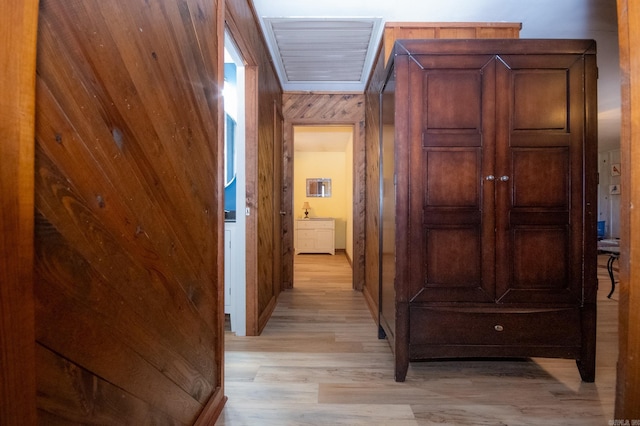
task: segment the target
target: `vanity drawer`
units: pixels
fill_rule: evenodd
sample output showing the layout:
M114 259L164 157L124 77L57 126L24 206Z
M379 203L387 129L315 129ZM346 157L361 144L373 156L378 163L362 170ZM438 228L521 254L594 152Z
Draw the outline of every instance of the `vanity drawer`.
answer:
M412 307L410 313L410 341L412 345L485 345L508 346L579 346L581 342L580 323L580 312L578 308L526 310L511 310L505 309L501 312L497 310L484 311L476 308Z

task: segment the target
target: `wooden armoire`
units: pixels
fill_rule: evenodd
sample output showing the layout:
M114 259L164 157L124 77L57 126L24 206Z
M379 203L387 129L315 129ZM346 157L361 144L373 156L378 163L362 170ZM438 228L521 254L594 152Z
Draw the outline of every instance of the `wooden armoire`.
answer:
M488 357L547 357L575 359L583 381L595 380L597 156L596 43L590 40L497 40L397 40L381 95L382 245L379 331L388 337L395 355L395 380L404 382L410 361L443 358Z

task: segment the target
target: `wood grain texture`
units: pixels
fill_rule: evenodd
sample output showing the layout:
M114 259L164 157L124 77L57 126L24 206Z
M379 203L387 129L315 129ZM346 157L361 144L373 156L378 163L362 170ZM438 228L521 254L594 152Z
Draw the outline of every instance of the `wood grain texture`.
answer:
M640 175L638 169L640 158L640 142L638 138L640 127L640 57L638 50L640 39L640 5L636 2L625 0L618 0L618 19L622 92L622 104L621 151L622 165L626 171L622 176L622 184L625 189L622 193L620 221L622 238L620 243L621 251L620 260L621 264L620 293L620 319L619 323L620 341L620 353L618 374L615 418L622 420L640 419L640 361L640 308L640 270L637 266L640 262L640 246L637 242L640 238L640 213L636 207L640 202Z
M256 236L258 232L257 208L256 199L258 177L257 168L257 154L258 148L255 143L248 144L248 141L258 141L258 123L259 119L256 110L259 98L258 66L245 66L245 92L246 112L245 119L246 123L245 138L245 174L246 196L246 206L249 212L254 212L245 218L246 236ZM245 270L246 276L246 335L251 336L259 335L260 331L259 321L260 313L258 306L259 277L258 268L258 249L257 238L246 238L246 250L245 254L246 264Z
M183 425L188 424L159 411L150 404L110 383L42 346L36 344L36 349L39 381L38 386L38 420L40 424L50 425L75 423L80 424L88 422L105 425L142 424Z
M396 257L395 278L396 318L408 310L409 318L396 322L396 334L407 339L396 339L397 359L406 351L409 359L480 356L544 356L576 359L584 382L595 380L595 297L596 275L585 263L596 256L595 219L596 167L585 171L584 164L595 164L598 132L587 124L586 114L594 115L595 43L590 40L556 40L546 43L536 40L406 40L396 43L393 74L397 76L395 97ZM518 132L517 109L527 110L526 135ZM538 169L548 167L553 185L539 183ZM560 137L550 127L559 125L554 117L565 117L566 132ZM535 333L536 326L547 330L554 323L556 333ZM540 186L546 187L553 196L537 191ZM398 371L406 372L406 364L398 363ZM494 174L500 176L494 181L484 178ZM456 170L456 179L450 179L451 170ZM505 61L491 64L497 56ZM469 134L468 129L478 129L477 134ZM550 79L541 82L540 74Z
M217 425L258 424L266 426L287 424L410 425L454 424L459 425L494 425L498 424L529 425L603 425L612 420L617 352L617 292L611 300L606 298L609 288L605 254L598 258L598 276L603 284L599 290L597 383L582 383L575 371L575 364L572 360L528 358L500 360L441 360L412 364L409 379L400 385L393 380L393 356L386 341L377 339L377 327L370 315L362 294L351 289L350 269L344 255L296 255L294 290L283 293L271 320L260 337L249 339L228 333L226 339L227 403Z
M143 1L117 3L45 0L41 2L37 70L36 181L35 286L37 343L56 357L39 356L38 404L41 423L53 416L62 421L121 423L130 414L168 424L192 424L210 400L222 402L222 348L223 312L220 304L222 228L220 98L218 91L222 78L219 38L222 12L217 3L192 0L183 2ZM78 405L68 400L62 381L53 378L82 370L82 382L93 381L100 391L83 395L88 400ZM130 397L123 399L113 395L113 388ZM109 417L120 410L123 417Z
M380 255L381 251L380 242L380 211L381 207L380 174L380 145L381 113L380 93L384 85L385 79L385 71L384 50L381 44L373 66L370 79L365 91L366 107L365 111L366 131L365 137L367 142L365 152L366 174L365 178L366 206L365 233L367 237L365 243L364 251L365 255L365 271L364 294L373 315L377 318L380 299Z
M282 179L283 190L281 202L281 208L285 213L285 217L281 220L282 230L282 258L283 290L289 289L293 288L294 260L295 251L294 242L295 235L294 228L293 204L294 178L293 162L294 154L293 140L294 136L293 129L293 125L289 124L286 119L283 111L283 136L282 159Z
M426 22L422 23L408 22L387 22L385 26L383 38L378 55L374 63L368 85L365 90L366 102L366 190L366 212L365 229L367 237L365 251L365 294L373 312L377 314L380 302L378 292L381 249L379 245L380 237L380 148L380 110L379 93L384 84L386 64L396 39L473 38L518 38L521 25L517 23L456 23Z
M277 180L282 175L274 170L282 165L274 160L279 154L282 142L276 138L280 133L276 131L276 111L281 108L282 101L280 84L272 64L251 1L227 1L225 18L229 31L245 64L246 100L245 158L247 206L251 209L251 214L246 218L247 238L247 335L257 335L265 326L282 286L278 264L281 254L279 247L282 232L277 225L280 208L279 198L276 193L280 194L282 185Z
M273 107L273 114L274 118L273 131L274 148L273 153L273 183L274 195L273 202L274 220L273 224L274 242L274 285L278 286L278 293L286 287L284 284L285 278L282 261L286 254L283 248L284 231L282 225L283 220L286 215L282 203L283 195L287 189L284 185L283 177L284 159L283 155L284 125L284 118L280 104L274 102ZM292 275L286 277L287 282L293 279Z
M401 39L459 39L464 38L468 39L483 38L519 38L519 33L522 27L522 23L493 22L387 22L385 25L383 39L385 64L391 54L395 41Z
M2 66L2 76L0 80L0 139L0 238L0 424L8 426L29 425L36 423L34 335L33 274L33 194L35 91L36 34L38 11L38 1L11 1L3 3L0 21L0 62Z
M363 290L365 279L365 252L364 248L366 243L365 224L366 207L365 196L366 189L365 176L367 165L365 161L365 109L364 94L286 93L283 96L283 114L285 118L283 155L285 160L283 180L285 188L292 188L293 182L293 126L304 124L322 125L335 124L350 124L354 126L353 161L353 257L352 261L353 269L353 288L359 290ZM283 242L285 251L293 249L293 195L291 191L283 200L283 204L288 215L288 220L283 223L284 232L287 239ZM294 262L286 257L284 261L290 266Z

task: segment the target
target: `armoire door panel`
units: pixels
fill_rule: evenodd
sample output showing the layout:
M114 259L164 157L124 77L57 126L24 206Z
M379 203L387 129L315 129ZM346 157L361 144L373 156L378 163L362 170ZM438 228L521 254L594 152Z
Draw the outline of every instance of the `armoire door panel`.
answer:
M507 181L496 183L496 211L503 212L496 219L497 252L504 254L496 256L496 295L500 303L554 303L579 304L581 300L580 252L582 243L582 231L579 205L582 195L582 151L584 119L583 111L577 106L584 102L582 60L572 55L557 55L532 58L526 54L502 57L506 65L497 67L497 113L499 129L496 154L497 175L509 177Z
M563 69L535 69L531 70L520 70L513 73L513 89L514 93L513 114L513 130L528 130L532 129L543 130L566 130L568 126L568 89L567 91L568 81L567 71Z
M484 176L493 173L494 156L483 154L484 150L492 148L494 142L495 104L493 95L495 82L495 58L483 55L466 58L462 63L448 56L418 57L418 62L431 68L421 72L423 76L412 89L422 97L420 118L422 135L422 150L412 157L412 182L420 182L421 193L415 192L421 203L420 209L412 209L410 213L412 226L421 236L415 256L422 274L412 284L410 297L411 303L428 302L451 302L462 300L477 303L493 302L495 298L494 273L483 266L493 261L494 252L493 193L493 184L485 185ZM483 220L483 212L489 212L489 216Z
M541 208L568 211L569 207L569 173L570 168L569 159L569 149L564 147L556 148L534 148L512 149L513 208Z
M481 241L477 227L461 227L457 228L431 229L426 232L425 267L426 272L424 286L429 287L479 287L481 280L481 264L482 260Z
M503 276L496 282L496 298L501 303L513 303L526 305L539 303L580 306L582 296L582 287L575 283L580 281L580 270L572 260L571 237L570 229L567 225L547 226L536 226L525 225L514 226L510 234L510 244L513 252L508 267L510 272L509 276Z
M417 249L422 253L423 263L420 268L422 278L414 281L409 299L412 303L417 302L453 302L461 300L471 302L493 302L495 298L495 289L493 285L493 272L485 270L484 266L491 263L486 259L493 256L493 250L482 244L481 222L479 216L475 218L469 217L470 221L460 220L455 224L449 224L425 225L423 239L425 246Z
M566 228L559 228L541 229L537 227L532 229L523 228L514 230L513 237L514 258L512 288L517 289L544 289L548 288L561 289L566 289L568 285L568 262L569 242Z
M544 131L547 138L561 137L562 133L567 133L581 129L574 120L582 121L585 112L579 108L583 105L584 71L584 58L580 55L499 55L503 65L497 69L498 79L506 79L498 84L509 86L506 92L510 94L507 109L511 111L510 125L512 138L521 133L523 138L532 139L539 135L537 131ZM536 143L549 144L548 140Z
M471 69L469 70L432 70L424 73L423 84L423 129L422 146L427 147L444 146L453 147L481 147L482 119L482 101L483 77L479 69ZM464 108L459 107L464 104Z
M481 153L479 149L460 150L456 149L446 150L435 149L427 150L424 154L426 161L424 172L424 187L426 191L424 195L425 207L463 207L480 209L480 197Z
M464 136L473 135L478 140L485 124L482 119L487 107L494 100L491 95L487 100L487 86L493 87L495 76L495 57L491 55L480 55L467 57L461 62L459 56L437 55L419 56L413 56L413 68L421 74L421 81L412 88L421 94L422 123L424 133L435 135L459 134ZM429 144L429 137L424 136L424 140Z
M440 130L473 130L479 135L481 128L482 79L479 70L449 70L439 71L425 72L424 91L424 107L425 131Z

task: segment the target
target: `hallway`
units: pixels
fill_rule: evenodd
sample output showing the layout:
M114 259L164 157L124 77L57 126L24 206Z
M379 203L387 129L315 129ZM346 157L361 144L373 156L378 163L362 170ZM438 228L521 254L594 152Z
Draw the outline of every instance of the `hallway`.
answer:
M595 383L582 383L574 361L557 359L479 360L458 360L411 363L405 383L396 383L393 379L393 358L386 340L377 340L377 329L361 293L351 291L351 269L343 254L333 255L295 255L295 289L282 293L273 315L260 337L237 337L227 332L225 344L225 393L229 399L216 425L432 425L436 424L485 425L606 425L613 415L617 345L617 290L611 300L605 297L611 287L605 268L607 256L599 256L599 294L597 367Z

